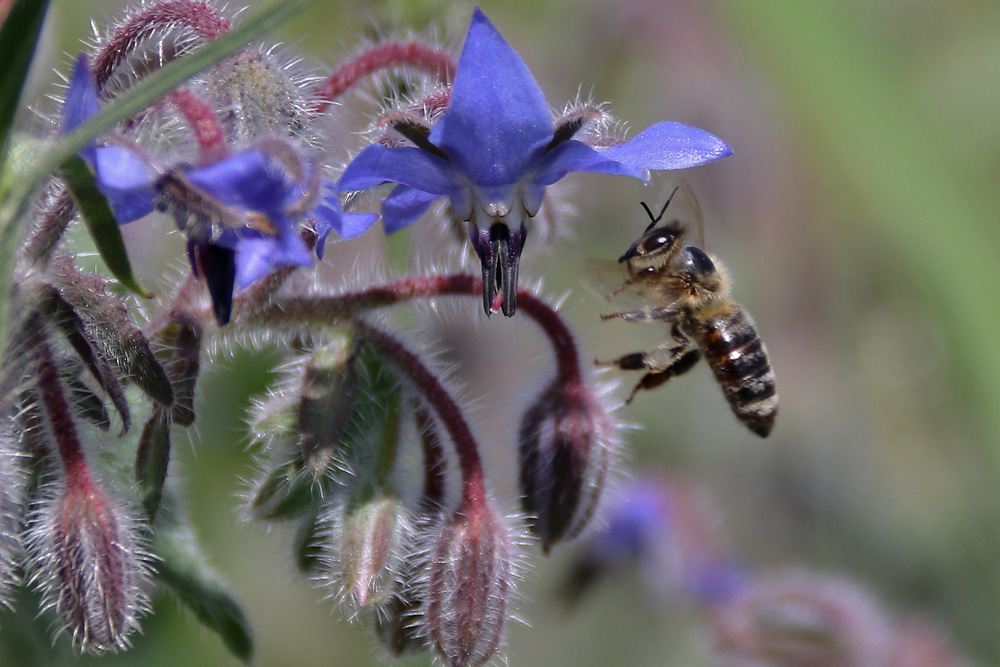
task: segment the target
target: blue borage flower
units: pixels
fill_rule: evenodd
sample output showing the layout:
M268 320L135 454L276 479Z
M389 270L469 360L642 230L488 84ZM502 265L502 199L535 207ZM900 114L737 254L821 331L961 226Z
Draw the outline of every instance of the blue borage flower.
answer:
M187 249L193 273L206 279L218 325L225 325L230 319L234 285L240 291L275 270L287 266L312 266L310 250L299 235L297 219L312 218L321 248L332 229L346 239L373 224L377 214L344 214L332 183L316 178L312 167L281 141L269 140L201 167L182 166L166 169L153 165L135 146L90 144L80 153L95 172L97 187L108 199L119 225L136 220L157 209L170 212L187 238ZM68 89L62 117L62 132L67 133L98 112L98 91L85 56L79 56Z
M507 317L514 314L518 264L530 221L539 211L546 187L577 170L646 178L645 170L680 169L702 164L731 155L730 147L708 132L676 122L663 122L652 125L630 141L607 147L590 146L574 137L584 125L578 117L554 126L548 103L525 64L478 7L474 12L451 90L449 106L431 128L393 126L415 145L396 147L374 144L363 149L348 165L337 186L340 191L364 190L388 182L398 184L381 205L386 234L391 233L417 220L437 198L447 197L458 220L466 222L471 243L481 261L484 281L484 307L488 315L501 307Z

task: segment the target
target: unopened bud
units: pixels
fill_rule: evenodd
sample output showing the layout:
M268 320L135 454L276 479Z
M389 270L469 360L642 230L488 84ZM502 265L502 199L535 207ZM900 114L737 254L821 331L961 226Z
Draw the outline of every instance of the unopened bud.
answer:
M98 653L128 648L130 635L139 628L138 618L148 609L149 562L138 534L138 526L115 501L87 478L70 483L42 506L31 525L28 542L31 560L32 580L43 592L43 609L53 609L61 616L63 629L71 635L73 643L83 651Z
M514 585L511 540L501 519L486 502L465 504L440 530L433 545L427 583L425 622L433 646L449 667L474 667L484 663L496 654L502 642L504 625Z
M545 553L554 543L577 536L593 516L611 464L611 455L615 447L614 421L593 390L582 379L564 384L560 378L550 385L527 411L521 425L519 450L522 505L529 518L530 529L541 539Z
M171 322L163 333L164 344L169 350L169 360L164 364L173 388L174 401L172 411L172 421L181 426L191 426L195 420L194 402L196 384L200 369L201 335L201 326L185 317Z
M26 456L20 447L12 420L6 420L0 428L0 606L8 604L13 588L19 581L16 565L20 548L18 537L20 525L23 519L26 469Z
M712 619L712 630L721 665L774 664L819 667L841 667L847 665L878 665L901 664L886 661L891 635L887 619L871 597L856 585L848 581L804 573L789 573L762 577L751 583L740 593L718 608Z
M171 405L175 397L167 374L152 351L145 335L131 320L126 302L108 290L108 279L99 275L84 273L77 268L70 256L59 254L53 259L51 273L58 292L54 294L54 305L63 313L59 321L72 341L74 335L81 335L94 348L95 352L115 366L118 375L135 383L152 399L165 406ZM79 329L80 334L75 334L74 328ZM76 319L80 320L79 324L73 324ZM79 343L73 345L79 350ZM101 384L107 390L106 382Z
M353 361L353 346L345 339L317 349L306 364L303 374L298 411L298 427L300 444L303 458L316 476L324 471L334 457L352 415L359 383L357 369Z
M410 530L406 513L399 499L392 496L381 496L353 508L346 508L338 504L331 512L331 534L327 544L326 559L329 579L339 589L338 596L350 607L356 609L363 607L380 605L394 592L399 580L401 560L409 538Z

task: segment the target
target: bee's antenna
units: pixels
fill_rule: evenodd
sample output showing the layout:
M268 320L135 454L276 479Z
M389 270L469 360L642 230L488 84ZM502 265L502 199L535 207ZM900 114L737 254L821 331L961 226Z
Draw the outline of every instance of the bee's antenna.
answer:
M650 224L645 231L649 231L651 229L661 220L673 198L679 189L679 187L675 187L671 194L663 206L658 216L654 217L651 211L645 202L639 202L644 209L651 220Z

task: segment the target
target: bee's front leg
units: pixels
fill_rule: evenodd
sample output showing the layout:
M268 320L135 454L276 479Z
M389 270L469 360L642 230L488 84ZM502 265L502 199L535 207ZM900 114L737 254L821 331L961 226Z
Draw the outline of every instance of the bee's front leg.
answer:
M646 371L646 373L636 385L626 400L626 404L630 403L640 389L652 389L661 385L671 378L682 374L691 368L701 357L699 350L691 345L690 341L677 333L675 328L673 341L666 342L648 351L631 353L614 360L603 362L595 360L595 365L615 367L628 371Z
M673 305L667 306L647 307L637 310L605 314L600 315L602 321L613 319L620 319L625 321L634 322L673 321L678 317L680 311Z

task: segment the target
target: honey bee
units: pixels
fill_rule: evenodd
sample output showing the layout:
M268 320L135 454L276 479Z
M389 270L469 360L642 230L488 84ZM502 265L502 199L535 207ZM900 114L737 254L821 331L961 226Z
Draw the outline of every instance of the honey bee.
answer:
M179 231L183 232L187 237L208 243L213 243L218 240L226 229L237 230L247 228L255 230L266 236L277 237L279 232L273 221L265 214L257 211L241 212L226 206L191 182L180 170L173 170L162 175L154 185L157 195L156 208L162 212L170 212Z
M689 370L703 354L737 418L758 436L767 437L773 427L778 404L774 372L753 320L741 306L730 298L730 279L724 268L697 246L683 244L687 226L678 219L658 226L678 189L675 189L656 218L648 206L641 203L651 222L644 232L617 261L626 265L628 276L609 298L635 285L647 304L638 309L601 315L601 320L618 319L633 322L661 321L671 324L671 339L650 350L628 354L612 361L596 363L629 371L646 371L625 402L629 403L640 389L652 389Z

